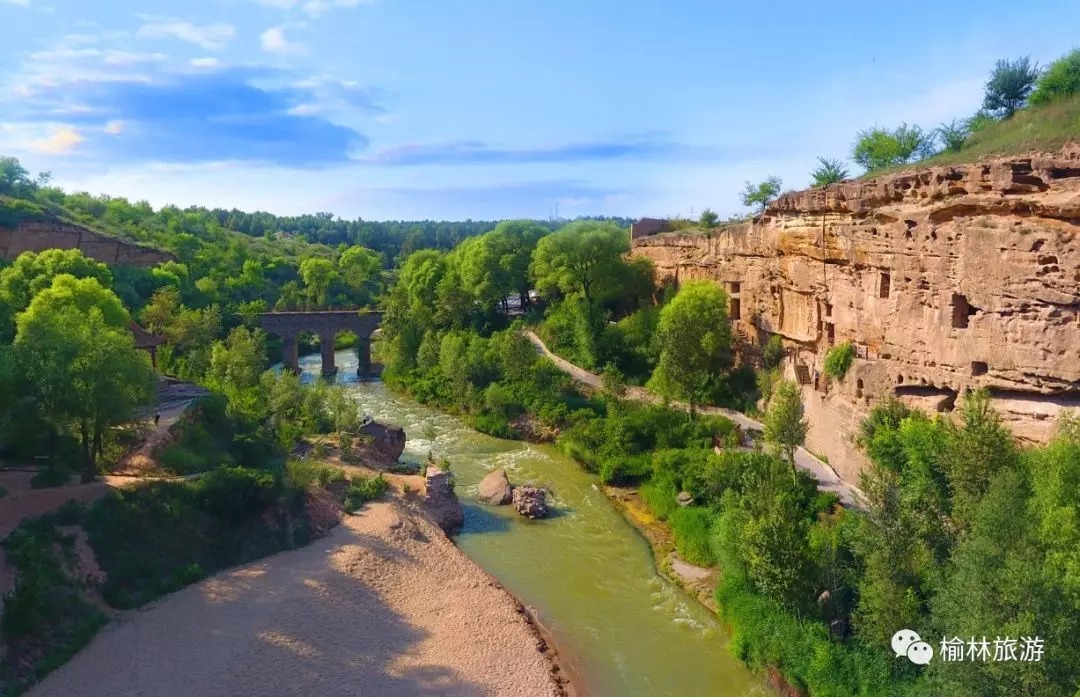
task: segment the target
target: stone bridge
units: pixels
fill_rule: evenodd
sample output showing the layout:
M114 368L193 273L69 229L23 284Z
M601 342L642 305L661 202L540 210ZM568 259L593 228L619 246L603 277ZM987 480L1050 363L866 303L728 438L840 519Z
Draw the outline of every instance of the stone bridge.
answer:
M285 368L298 371L298 338L301 333L310 332L319 336L322 355L322 374L329 377L335 374L334 340L337 334L343 331L353 332L357 338L357 352L359 361L358 374L366 375L371 373L371 335L380 325L382 313L374 311L334 310L330 311L292 311L263 313L259 315L260 325L268 332L277 335L282 338Z

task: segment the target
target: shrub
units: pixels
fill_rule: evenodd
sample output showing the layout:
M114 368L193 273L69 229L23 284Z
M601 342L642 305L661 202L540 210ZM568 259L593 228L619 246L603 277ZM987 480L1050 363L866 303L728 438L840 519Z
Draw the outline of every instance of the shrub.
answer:
M71 478L71 474L66 468L53 465L49 465L31 478L30 483L31 488L50 488L62 486L68 484Z
M785 351L781 337L777 334L773 334L765 343L762 350L762 358L764 367L771 370L779 366L784 356Z
M3 498L8 493L7 489L1 486L0 487L0 498Z
M1033 105L1043 105L1075 95L1080 94L1080 48L1052 63L1035 84L1035 88L1030 96L1029 103Z
M1023 57L1015 60L1002 59L998 60L989 80L986 84L983 109L1006 119L1010 117L1024 105L1039 76L1038 66L1030 61L1029 57Z
M257 515L274 502L281 492L280 482L269 472L236 467L226 467L214 471L199 479L197 488L200 506L213 516L226 520L237 522Z
M708 508L694 507L677 507L667 518L674 536L676 548L680 557L691 564L708 567L717 563L711 545L711 532L715 515Z
M334 482L346 479L345 472L339 468L325 465L313 460L305 458L289 460L286 464L285 473L291 483L299 489L308 489L315 485L325 487Z
M833 347L827 352L824 363L824 372L828 375L838 380L842 380L853 363L855 352L854 347L850 341L848 341Z
M389 482L381 475L374 477L357 477L352 480L345 493L344 508L346 512L352 513L362 507L364 503L381 498L389 488Z
M209 464L206 458L178 444L173 444L166 448L161 454L158 459L161 465L166 471L179 475L187 475L202 472L208 469Z

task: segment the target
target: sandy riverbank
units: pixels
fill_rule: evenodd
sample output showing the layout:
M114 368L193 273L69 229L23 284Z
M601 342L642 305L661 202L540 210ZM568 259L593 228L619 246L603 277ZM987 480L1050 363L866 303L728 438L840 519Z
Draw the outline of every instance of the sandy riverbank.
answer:
M103 631L88 647L29 693L35 697L116 695L166 697L306 695L396 697L544 697L566 695L570 690L560 682L552 653L519 603L452 543L411 504L396 496L364 507L359 515L348 517L326 537L305 547L221 574L122 617Z

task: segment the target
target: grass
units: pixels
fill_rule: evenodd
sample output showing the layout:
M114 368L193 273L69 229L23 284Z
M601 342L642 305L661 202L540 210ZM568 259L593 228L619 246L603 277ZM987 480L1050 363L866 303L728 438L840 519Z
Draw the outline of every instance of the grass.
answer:
M675 538L676 550L682 559L694 565L705 567L713 566L717 561L712 549L711 536L715 515L709 508L695 507L678 507L666 517Z
M874 171L863 175L862 179L873 178L881 175L937 165L963 164L997 156L1018 155L1033 152L1054 152L1071 142L1080 141L1080 95L1042 106L1023 109L1007 120L991 123L969 138L960 152L945 152L919 162Z
M352 478L345 492L344 507L346 512L353 513L360 508L367 502L381 498L389 488L389 483L381 474L374 477L356 477Z

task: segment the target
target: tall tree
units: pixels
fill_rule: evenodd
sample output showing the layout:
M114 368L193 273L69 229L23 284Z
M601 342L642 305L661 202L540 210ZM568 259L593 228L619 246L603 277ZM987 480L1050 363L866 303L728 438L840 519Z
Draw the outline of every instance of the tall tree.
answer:
M340 256L337 263L339 275L352 292L354 296L364 303L369 302L377 291L382 268L380 258L374 251L358 245L347 248Z
M300 274L308 293L309 301L320 307L325 307L328 301L329 289L337 278L337 271L333 263L329 259L315 257L304 260L300 265Z
M622 265L622 255L629 251L629 236L627 231L610 222L576 221L541 239L534 254L530 270L538 288L547 293L558 291L564 294L580 293L590 308L605 285L615 281Z
M767 442L771 443L780 449L791 468L793 480L797 480L797 471L795 461L795 453L798 447L803 446L808 430L808 422L803 415L803 406L797 383L785 379L775 387L764 420L764 436Z
M1040 74L1037 64L1032 63L1029 57L1026 56L1015 60L999 59L986 84L983 105L984 110L1001 118L1009 118L1019 109L1023 107L1028 97L1031 93Z
M702 211L698 221L699 225L702 229L709 230L715 228L719 223L719 215L710 208L707 208Z
M718 285L709 281L691 281L682 286L674 299L661 310L657 331L657 341L660 349L659 360L650 382L651 386L666 397L687 400L692 407L707 400L716 380L730 365L730 353L732 337L727 296Z
M63 303L64 293L51 293L52 289L43 291L17 319L18 329L13 348L16 365L43 414L59 428L73 430L82 447L84 464L83 481L90 481L95 477L105 434L109 426L131 418L136 407L150 402L154 387L154 374L146 354L135 349L132 334L108 318L118 300L112 292L99 286L99 301L88 307L79 302L85 298L68 295L68 301ZM98 285L95 279L83 279L82 284ZM53 286L65 282L62 275Z

